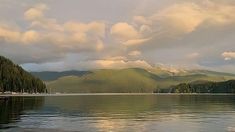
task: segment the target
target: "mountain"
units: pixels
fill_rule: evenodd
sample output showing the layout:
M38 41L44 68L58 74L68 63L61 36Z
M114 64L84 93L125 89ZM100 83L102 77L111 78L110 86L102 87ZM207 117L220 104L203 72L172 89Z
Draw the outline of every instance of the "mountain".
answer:
M173 87L172 87L168 89L164 89L158 90L155 92L172 93L235 93L235 80L229 80L227 81L218 82L204 81L199 81L188 83L182 83Z
M174 73L170 71L158 69L148 69L132 68L127 69L108 69L88 71L77 71L55 72L37 72L31 73L40 78L46 82L49 91L53 93L57 92L66 93L90 93L88 92L95 93L137 93L144 92L151 93L157 90L157 89L168 88L175 85L182 83L189 83L193 81L201 80L216 81L223 81L231 79L235 79L235 75L231 74L210 71L196 70L191 71L181 70L180 72Z
M37 77L43 79L45 81L51 81L56 80L62 77L67 76L72 76L70 75L77 76L82 76L86 74L91 73L90 71L80 71L70 70L72 71L57 72L43 71L45 72L32 72L30 73Z
M132 93L153 92L155 88L156 90L157 85L155 79L161 79L157 76L148 72L143 69L125 69L121 70L100 70L92 71L91 73L84 75L80 77L78 76L68 76L57 79L59 80L52 81L47 83L49 85L47 85L50 91L55 92L76 93Z
M44 83L38 78L35 77L21 68L21 67L15 64L7 58L0 56L0 92L4 92L8 91L15 92L26 92L30 93L37 92L44 92L46 91L46 87Z

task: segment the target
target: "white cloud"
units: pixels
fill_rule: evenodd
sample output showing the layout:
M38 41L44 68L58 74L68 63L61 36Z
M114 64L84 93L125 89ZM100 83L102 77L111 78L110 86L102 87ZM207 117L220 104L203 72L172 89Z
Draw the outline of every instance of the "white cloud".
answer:
M226 61L227 60L235 59L235 52L225 52L223 53L222 54L222 55Z

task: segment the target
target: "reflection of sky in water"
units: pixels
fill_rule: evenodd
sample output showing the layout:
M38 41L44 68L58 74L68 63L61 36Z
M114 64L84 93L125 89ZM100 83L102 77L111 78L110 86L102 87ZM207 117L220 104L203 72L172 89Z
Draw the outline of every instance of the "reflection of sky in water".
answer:
M233 127L235 119L235 113L228 113L226 114L222 112L220 113L217 112L212 114L203 114L199 113L193 114L186 114L152 115L147 115L143 118L118 119L116 118L113 119L108 117L65 117L61 115L40 115L40 114L32 116L22 116L21 122L18 123L17 126L22 126L26 128L37 128L57 129L67 131L75 131L79 130L94 131L124 131L128 130L133 131L165 131L171 132L178 131L185 131L196 132L205 130L210 131L216 132L228 130L231 131L235 129Z
M204 131L220 132L225 131L234 131L235 111L234 97L211 97L206 99L202 97L145 97L141 96L132 98L131 101L125 100L132 97L114 97L111 101L112 97L94 97L90 96L89 99L85 97L80 97L64 98L66 97L56 98L50 97L45 100L45 105L36 110L30 110L24 111L17 123L11 123L13 125L21 128L13 128L10 130L25 130L30 129L34 131L76 131L136 131L134 132L143 131L178 132L187 131L193 132ZM63 100L67 100L64 102L69 102L67 99L73 99L70 104L64 104ZM139 103L133 102L133 98L137 99ZM118 99L119 103L115 104ZM104 103L100 103L101 100ZM127 110L132 108L132 110Z

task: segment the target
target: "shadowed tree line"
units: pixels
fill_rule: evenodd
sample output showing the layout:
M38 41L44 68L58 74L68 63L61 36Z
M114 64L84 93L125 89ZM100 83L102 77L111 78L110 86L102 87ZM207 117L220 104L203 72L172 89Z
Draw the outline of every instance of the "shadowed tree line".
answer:
M15 65L13 62L8 59L7 59L4 57L0 56L0 92L4 92L8 91L15 92L22 92L33 93L40 92L38 93L46 92L46 87L44 83L39 79L33 76L29 73L22 69L19 65Z
M228 80L230 81L218 82L200 81L189 83L182 83L178 85L174 86L173 86L170 88L165 89L161 89L155 92L164 93L235 93L235 80Z

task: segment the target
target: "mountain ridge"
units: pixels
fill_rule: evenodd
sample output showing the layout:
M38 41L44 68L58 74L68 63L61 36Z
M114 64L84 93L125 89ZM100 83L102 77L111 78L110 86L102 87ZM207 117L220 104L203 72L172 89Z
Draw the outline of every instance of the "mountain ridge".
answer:
M49 90L53 92L72 93L87 93L91 92L92 93L96 92L98 93L105 92L130 93L137 92L135 93L144 92L153 92L157 89L164 88L168 88L177 85L181 83L189 83L195 81L201 80L208 81L216 81L216 82L229 80L231 79L235 79L235 75L231 74L224 73L211 71L202 71L204 70L190 72L182 74L168 75L168 76L160 74L160 75L152 72L148 69L136 68L128 68L124 69L106 69L86 71L77 71L53 72L37 72L31 73L36 76L41 77L41 79L45 81ZM47 80L48 76L52 76L55 75L54 80Z

